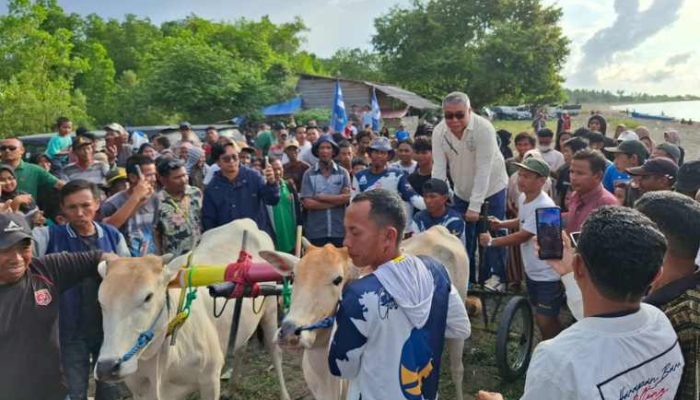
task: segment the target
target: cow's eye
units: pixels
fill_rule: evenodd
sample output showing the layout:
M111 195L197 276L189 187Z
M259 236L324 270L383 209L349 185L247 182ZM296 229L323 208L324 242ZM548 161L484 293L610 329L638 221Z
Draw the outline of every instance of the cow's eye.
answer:
M145 297L144 302L144 303L148 303L152 298L153 297L153 293L150 293Z
M332 281L333 285L337 286L341 283L343 279L342 276L338 276Z

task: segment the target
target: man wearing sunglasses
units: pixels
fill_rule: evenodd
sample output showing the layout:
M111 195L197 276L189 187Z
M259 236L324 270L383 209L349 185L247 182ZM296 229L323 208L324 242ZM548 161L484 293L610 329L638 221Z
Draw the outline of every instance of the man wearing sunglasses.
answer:
M280 201L280 190L271 167L268 163L264 165L263 176L254 170L245 166L240 165L239 156L239 148L236 143L216 144L212 149L212 157L220 168L205 189L202 210L202 218L203 232L212 229L238 219L247 218L253 219L261 230L265 231L274 239L274 234L265 205L274 206Z
M20 140L16 138L7 138L0 141L0 157L3 163L12 166L14 169L18 184L18 189L28 193L37 200L39 192L45 193L49 192L53 189L59 190L65 183L60 180L39 166L34 164L24 162L22 158L25 152L25 148Z
M483 204L488 201L489 205L488 214L500 219L505 217L507 176L504 158L499 149L495 129L488 120L472 112L468 96L461 92L453 92L445 97L443 104L444 119L434 129L432 139L433 162L432 177L441 180L447 181L448 170L454 186L454 208L465 215L467 223L466 231L467 249L472 270L470 277L471 282L483 283L487 278L486 287L496 290L503 290L505 285L505 249L487 247L478 276L475 272L476 227Z

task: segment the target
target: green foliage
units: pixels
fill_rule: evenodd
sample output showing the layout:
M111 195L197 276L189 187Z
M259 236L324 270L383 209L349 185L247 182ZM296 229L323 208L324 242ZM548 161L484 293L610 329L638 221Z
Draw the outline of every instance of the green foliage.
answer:
M400 85L436 99L456 89L469 93L476 107L497 102L545 104L560 99L562 78L560 72L568 52L568 40L563 35L558 23L563 12L556 6L543 6L540 0L433 0L423 1L417 0L408 8L394 8L387 14L375 20L376 34L372 40L375 49L382 58L382 70L385 76Z
M378 54L366 50L356 49L347 49L343 48L336 51L330 59L322 61L323 69L331 76L340 76L347 79L364 80L377 82L381 82L385 80L381 67L381 60Z
M39 28L47 19L49 11L46 7L25 1L16 1L9 5L9 14L0 18L0 107L0 124L5 131L28 133L49 131L59 115L71 115L76 122L90 123L90 119L85 111L86 100L84 95L73 90L73 80L77 74L87 69L87 62L83 59L73 55L72 34L68 29L58 27L52 34Z
M316 108L312 109L304 110L294 115L296 123L301 125L305 125L311 120L316 120L319 126L321 126L326 123L330 120L331 113L331 109L325 108Z
M203 123L226 120L235 115L251 113L263 106L293 97L296 73L321 73L324 67L314 55L300 50L305 24L298 18L289 23L274 24L266 16L258 21L241 19L232 23L208 21L193 15L183 20L166 22L159 27L146 18L127 14L123 20L105 19L93 14L86 17L65 13L55 0L11 0L8 5L8 13L0 18L0 121L4 129L3 134L44 132L52 129L53 121L60 115L67 115L78 124L97 126L114 120L129 125L172 123L182 119Z

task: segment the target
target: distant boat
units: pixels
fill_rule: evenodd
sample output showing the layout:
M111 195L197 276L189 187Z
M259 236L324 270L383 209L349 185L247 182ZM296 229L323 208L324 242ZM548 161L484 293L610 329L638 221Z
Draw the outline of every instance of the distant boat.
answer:
M673 121L674 119L675 118L671 117L661 114L663 115L657 115L633 111L631 114L632 118L647 119L665 121Z

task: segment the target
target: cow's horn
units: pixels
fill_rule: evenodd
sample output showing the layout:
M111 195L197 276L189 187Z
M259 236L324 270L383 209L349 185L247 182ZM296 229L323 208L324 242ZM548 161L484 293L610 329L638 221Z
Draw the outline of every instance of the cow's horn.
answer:
M302 240L301 238L302 244L302 248L305 250L310 249L308 248L314 247L307 238L306 238L302 236Z

